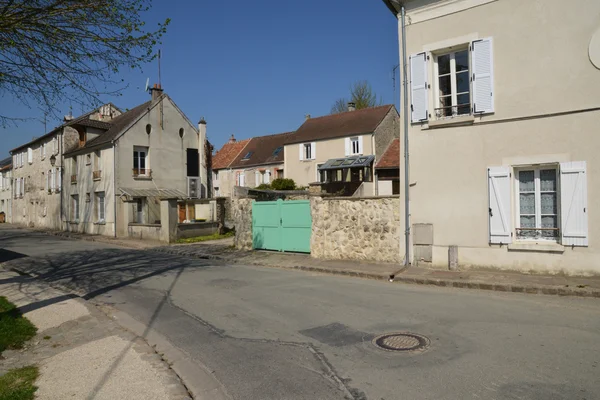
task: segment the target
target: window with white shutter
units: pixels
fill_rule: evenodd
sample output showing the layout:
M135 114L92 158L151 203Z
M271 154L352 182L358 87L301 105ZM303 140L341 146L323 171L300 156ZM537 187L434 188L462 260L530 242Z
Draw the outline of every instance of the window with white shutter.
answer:
M489 208L489 242L495 244L507 244L512 243L511 232L510 213L511 207L510 174L510 168L507 166L500 166L496 167L488 167L488 174Z
M261 184L260 179L261 173L259 171L255 171L255 186L259 186Z
M61 191L62 185L61 169L60 168L56 168L56 179L57 183L56 187L56 191L59 192Z
M57 170L53 169L51 171L51 187L52 191L55 191L56 187L56 171Z
M580 161L578 162L568 162L560 164L560 176L562 236L562 244L566 246L588 246L588 217L586 161Z
M494 113L493 73L493 58L492 37L479 40L473 41L471 45L472 62L473 110L474 114L483 113Z
M411 120L413 123L417 122L426 121L428 118L428 92L427 77L428 75L426 53L421 53L410 56L410 69L411 91Z
M33 162L33 150L32 148L28 148L27 151L27 160L29 164L32 164Z
M267 170L265 173L264 178L264 183L269 184L271 180L271 170Z
M316 142L312 142L310 145L311 149L311 159L316 159Z
M301 143L300 145L299 143L299 160L304 160L304 147L305 145Z

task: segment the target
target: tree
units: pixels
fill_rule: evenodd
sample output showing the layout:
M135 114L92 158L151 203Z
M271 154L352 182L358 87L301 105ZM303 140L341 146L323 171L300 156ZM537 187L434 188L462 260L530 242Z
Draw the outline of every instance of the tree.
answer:
M123 68L141 69L143 65L156 57L154 47L165 33L170 20L159 23L155 30L147 30L141 15L150 9L151 0L0 0L0 96L8 95L30 108L33 102L47 114L58 116L57 104L69 96L69 101L86 106L94 106L101 103L99 97L104 94L117 95L128 86L114 76ZM15 119L0 113L0 125L4 126Z
M331 109L331 114L333 114L348 111L347 106L347 102L354 102L356 109L360 109L374 107L382 104L381 100L378 101L376 95L368 81L357 81L350 87L350 100L346 100L345 98L340 98L335 101Z

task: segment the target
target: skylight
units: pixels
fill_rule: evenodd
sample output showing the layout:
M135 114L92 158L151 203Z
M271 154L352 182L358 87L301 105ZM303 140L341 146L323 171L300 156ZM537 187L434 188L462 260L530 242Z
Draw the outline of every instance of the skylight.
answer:
M276 148L273 153L273 156L277 156L281 151L284 148L280 146L281 147Z
M247 160L250 158L253 153L253 151L252 153L251 151L247 153L242 159L242 161Z

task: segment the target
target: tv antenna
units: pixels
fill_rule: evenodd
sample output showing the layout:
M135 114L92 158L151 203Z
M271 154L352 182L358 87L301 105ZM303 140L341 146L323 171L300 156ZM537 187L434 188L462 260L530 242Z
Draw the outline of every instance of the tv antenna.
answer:
M159 49L158 52L158 81L159 87L161 87L162 89L161 82L161 49Z
M149 78L147 78L145 86L145 92L148 92L149 86Z

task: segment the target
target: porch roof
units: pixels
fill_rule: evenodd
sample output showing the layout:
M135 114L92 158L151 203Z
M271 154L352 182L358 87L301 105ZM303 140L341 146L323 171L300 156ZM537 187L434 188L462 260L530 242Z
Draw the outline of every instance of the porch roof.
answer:
M174 189L147 189L125 188L119 188L122 195L126 196L128 200L132 200L135 198L145 197L166 198L170 199L174 198L181 199L186 199L187 195L181 191Z
M370 155L366 156L354 156L342 158L338 158L330 159L325 163L317 168L320 170L330 170L337 169L354 168L358 168L370 166L373 162L376 156Z

